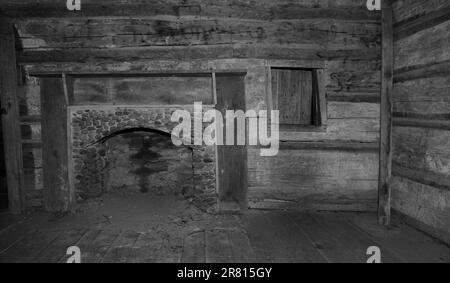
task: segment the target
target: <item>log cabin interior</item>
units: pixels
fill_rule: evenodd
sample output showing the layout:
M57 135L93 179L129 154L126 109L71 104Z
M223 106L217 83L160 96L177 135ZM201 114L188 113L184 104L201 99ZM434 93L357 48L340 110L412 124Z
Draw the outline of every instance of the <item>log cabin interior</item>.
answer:
M0 0L0 27L1 163L0 262L68 262L67 247L76 246L81 250L81 262L171 262L175 263L276 262L368 262L367 248L379 246L382 262L450 262L450 1L435 0L382 0L380 10L375 7L378 1L356 0L216 0L125 0L81 0L81 9L69 10L66 1L46 0ZM225 116L227 110L279 111L279 151L274 157L261 155L262 144L254 145L231 138L237 145L175 145L173 131L178 124L173 115L178 109L193 114L193 124L206 122L202 114L211 109ZM196 116L195 105L201 103L203 112ZM244 136L250 137L249 119Z

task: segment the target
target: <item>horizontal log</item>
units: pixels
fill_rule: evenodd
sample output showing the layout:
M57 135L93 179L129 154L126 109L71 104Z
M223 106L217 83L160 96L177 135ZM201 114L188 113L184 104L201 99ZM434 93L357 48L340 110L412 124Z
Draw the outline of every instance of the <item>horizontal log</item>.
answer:
M394 21L396 25L400 25L427 15L428 14L441 10L443 10L450 5L450 1L440 0L404 0L400 1L393 1Z
M329 211L352 212L377 212L377 198L367 199L355 199L351 200L350 198L346 201L341 200L337 201L332 201L322 200L322 202L314 201L307 199L304 201L288 201L273 199L267 199L253 198L249 196L249 209L270 210L283 210L306 211Z
M354 60L363 59L365 60L378 59L380 54L380 48L366 49L343 50L309 49L302 49L285 46L263 46L259 45L237 46L220 45L218 46L171 47L122 48L116 49L73 49L69 51L58 50L46 51L38 51L20 52L17 56L17 61L22 64L75 62L82 63L112 62L125 61L148 60L165 60L210 59L243 58L277 59L296 60L308 59L319 60Z
M378 178L378 151L332 151L325 149L315 149L307 147L300 149L291 148L307 144L301 144L288 143L289 149L281 150L277 156L268 158L259 156L259 150L249 149L248 154L249 182L249 200L256 205L262 205L262 202L273 200L279 204L279 208L287 208L291 207L313 209L318 206L330 208L334 205L342 207L346 206L351 207L358 204L367 203L372 203L376 206Z
M327 113L328 119L346 119L353 118L351 119L362 118L380 118L380 104L374 103L367 103L345 102L332 102L328 101L327 106Z
M394 83L393 95L395 117L412 118L430 120L448 120L450 117L450 76L445 76L441 77L423 78L401 82Z
M394 75L394 83L408 81L423 78L429 78L433 77L446 76L450 75L450 60L446 60L446 61L435 63L411 66L395 70Z
M420 17L410 19L406 21L403 21L394 25L394 40L400 40L418 32L435 26L450 20L450 5L439 10L431 12Z
M395 59L395 65L397 69L401 69L421 65L425 65L442 62L450 60L450 51L449 47L450 33L450 21L448 21L431 28L418 32L406 38L399 40L394 43Z
M360 152L358 151L367 152L375 152L379 150L379 143L370 143L356 142L334 141L324 141L320 142L281 142L279 149L282 150L303 150L307 149L314 150L324 150L339 151Z
M380 93L362 92L342 92L328 91L327 94L327 101L330 102L341 102L362 103L380 103Z
M318 150L305 149L293 150L281 150L275 157L260 157L260 150L250 148L248 151L248 168L249 172L255 172L261 180L269 181L273 178L284 179L280 176L290 176L290 178L286 178L284 182L288 182L294 178L298 181L297 186L301 186L302 183L315 178L328 178L346 180L378 180L378 152L356 152L340 151Z
M411 226L437 239L439 239L448 245L450 245L450 232L442 229L438 229L415 218L397 210L393 209L393 212L396 217L405 223L406 223Z
M411 112L393 112L394 119L395 118L399 118L419 120L432 121L436 122L450 120L450 113L449 113L427 114ZM424 104L423 101L422 104Z
M380 121L378 117L377 119L328 119L325 131L319 132L285 131L280 131L280 139L283 141L327 141L334 140L362 142L379 142L379 133L380 129L379 125Z
M415 182L436 188L441 190L445 190L450 191L450 176L433 172L421 170L407 168L400 165L394 162L393 167L393 174L400 177L406 178Z
M393 161L405 167L420 170L427 172L434 172L440 174L449 174L450 170L450 131L438 129L407 126L395 126L393 130L393 138L394 150Z
M379 97L380 91L380 86L381 82L380 75L380 58L373 60L369 58L363 60L349 60L347 61L335 60L327 62L326 71L327 74L326 81L327 90L331 93L338 95L342 95L354 93L373 94L375 91Z
M2 9L3 16L12 17L83 17L120 16L124 17L135 16L147 16L162 15L204 17L216 17L258 19L270 20L292 18L323 18L377 21L380 17L380 12L370 12L366 8L364 0L354 1L326 1L316 2L312 1L302 2L280 1L259 0L257 6L252 2L227 0L216 1L201 0L182 2L176 0L152 1L130 0L117 2L106 0L82 0L82 11L72 12L67 10L65 1L49 0L45 1L17 1L5 0Z
M401 127L409 127L426 128L433 129L450 130L450 121L446 120L426 120L415 118L406 118L394 117L394 126ZM425 118L435 118L432 116L425 116Z
M320 19L314 20L252 21L245 21L224 19L206 20L185 20L174 17L153 19L145 18L109 19L84 19L56 20L52 19L17 21L15 25L17 29L23 50L41 50L83 48L121 48L136 47L214 45L227 44L285 44L303 46L312 48L331 47L342 49L351 49L375 47L380 45L380 28L378 23L361 25L359 22L343 21L338 22Z
M448 216L450 213L450 192L447 190L441 190L434 187L422 184L406 178L400 177L394 175L391 182L392 190L392 208L416 220L414 224L423 224L418 227L450 244L450 219Z

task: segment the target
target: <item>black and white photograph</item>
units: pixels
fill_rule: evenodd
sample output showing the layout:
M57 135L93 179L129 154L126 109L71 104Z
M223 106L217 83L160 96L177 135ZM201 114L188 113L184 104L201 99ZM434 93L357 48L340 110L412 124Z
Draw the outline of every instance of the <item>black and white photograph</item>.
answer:
M280 276L280 264L323 263L450 263L450 0L0 0L0 263L148 263L173 269L165 272L167 278L208 280L219 279L272 279Z

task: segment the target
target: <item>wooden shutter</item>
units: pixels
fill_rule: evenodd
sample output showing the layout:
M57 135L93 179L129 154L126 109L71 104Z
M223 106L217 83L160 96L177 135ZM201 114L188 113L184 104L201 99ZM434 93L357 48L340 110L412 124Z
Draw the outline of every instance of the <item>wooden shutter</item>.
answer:
M312 125L313 121L313 71L307 70L277 69L272 69L272 91L273 109L280 111L280 125Z

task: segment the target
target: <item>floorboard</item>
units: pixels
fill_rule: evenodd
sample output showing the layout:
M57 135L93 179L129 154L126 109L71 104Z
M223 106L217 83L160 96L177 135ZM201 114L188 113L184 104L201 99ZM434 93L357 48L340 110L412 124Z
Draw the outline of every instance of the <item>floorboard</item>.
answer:
M295 224L307 234L313 244L327 261L333 263L338 262L359 263L363 258L361 255L352 250L347 249L346 244L340 241L325 227L317 222L314 217L307 213L298 214L296 213L289 213L288 216Z
M341 213L348 221L358 229L376 241L406 262L420 263L427 262L433 262L437 263L442 262L450 263L450 256L447 246L441 242L428 236L421 232L407 225L398 219L389 227L379 226L376 218L373 214L363 213L356 214L352 213Z
M324 212L318 213L270 211L251 211L242 216L212 216L207 220L174 222L169 230L153 224L145 226L140 221L135 228L130 224L124 231L113 223L99 223L95 221L80 222L78 218L74 219L63 217L53 222L48 214L18 219L16 223L6 220L2 223L8 223L0 233L0 262L66 262L69 256L65 253L69 246L78 246L81 251L81 262L141 262L224 263L317 262L338 262L365 263L369 257L366 253L370 245L381 248L381 262L450 262L450 248L442 243L394 218L391 227L378 226L376 214L370 213L338 213ZM160 214L158 219L165 219Z
M382 250L382 254L381 261L387 263L403 262L402 260L394 255L388 250L382 248L380 244L359 231L349 224L339 213L321 213L319 214L311 214L312 217L321 225L329 231L330 237L334 238L341 243L345 244L344 249L357 255L360 255L357 262L366 262L368 257L367 254L367 250L369 247L376 246Z
M121 233L111 246L101 261L105 263L124 263L128 261L132 257L133 253L133 248L140 234L140 233L133 231L126 231Z

